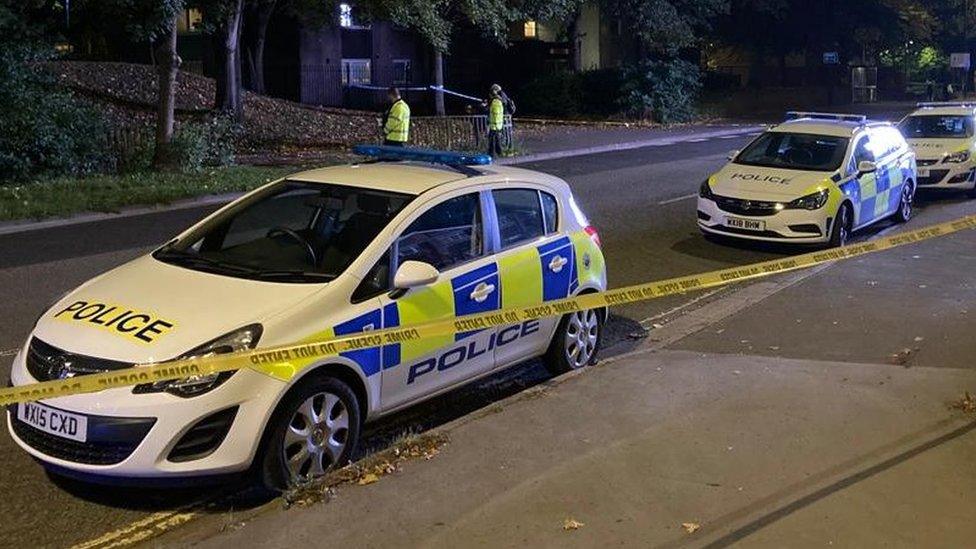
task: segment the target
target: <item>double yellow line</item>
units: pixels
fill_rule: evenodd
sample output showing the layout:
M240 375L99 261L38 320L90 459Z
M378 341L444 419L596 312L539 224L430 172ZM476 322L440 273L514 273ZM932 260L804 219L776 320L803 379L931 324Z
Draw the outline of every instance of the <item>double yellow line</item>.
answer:
M445 318L417 324L312 342L273 347L196 359L179 360L116 371L0 389L0 406L188 377L235 370L249 367L282 380L287 380L301 373L303 364L349 351L519 323L530 320L563 315L575 311L627 304L710 288L847 259L944 236L976 227L976 214L947 222L863 243L742 266L641 284L603 292L586 294L527 307L518 307L469 316Z

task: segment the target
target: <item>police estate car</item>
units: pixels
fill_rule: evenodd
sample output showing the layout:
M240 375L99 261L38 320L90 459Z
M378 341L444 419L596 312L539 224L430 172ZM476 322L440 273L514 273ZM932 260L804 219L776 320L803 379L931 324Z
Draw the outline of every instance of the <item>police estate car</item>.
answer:
M958 103L919 103L919 108L899 123L899 128L916 154L918 169L918 186L927 188L967 190L970 197L976 198L976 132L973 127L976 116L976 103Z
M597 234L562 180L537 172L491 165L487 156L367 146L358 149L382 160L302 172L264 186L216 212L155 251L90 280L56 302L40 318L13 365L12 384L18 385L133 367L137 364L286 344L532 304L606 289L606 272ZM64 397L12 407L7 422L15 442L54 471L79 476L167 479L253 470L268 487L281 489L320 475L350 457L364 423L529 358L542 355L551 371L562 372L592 364L600 345L605 310L588 310L556 318L354 351L323 361L290 357L298 375L281 378L247 368L234 372Z
M833 246L844 245L853 231L893 215L900 222L911 218L917 179L914 155L897 129L892 124L868 122L864 116L836 114L790 112L788 121L765 132L740 152L733 153L728 164L701 184L697 209L698 225L705 234L753 240L806 243L828 243Z

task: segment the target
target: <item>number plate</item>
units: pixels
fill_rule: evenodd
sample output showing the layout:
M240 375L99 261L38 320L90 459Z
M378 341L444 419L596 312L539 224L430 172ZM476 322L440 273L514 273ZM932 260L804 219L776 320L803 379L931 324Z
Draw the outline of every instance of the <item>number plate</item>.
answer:
M930 170L927 168L918 168L917 171L917 176L920 177L928 178L930 174Z
M725 222L727 226L741 229L757 231L765 231L765 221L757 220L752 220L728 217Z
M52 435L85 443L87 439L87 417L82 415L59 410L35 403L23 403L18 406L17 418L29 425Z

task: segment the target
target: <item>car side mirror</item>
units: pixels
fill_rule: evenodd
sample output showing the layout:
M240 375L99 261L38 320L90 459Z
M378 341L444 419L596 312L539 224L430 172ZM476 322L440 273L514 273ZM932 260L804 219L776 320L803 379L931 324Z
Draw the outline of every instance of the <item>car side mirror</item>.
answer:
M438 270L430 264L418 261L408 260L401 264L398 268L395 274L393 283L395 290L406 290L417 287L429 285L435 283L438 279L440 274Z
M740 151L741 150L732 150L734 151L730 151L727 157L727 160L732 161L736 158Z
M877 171L877 166L875 162L867 160L863 160L858 163L858 174L865 174L872 173Z

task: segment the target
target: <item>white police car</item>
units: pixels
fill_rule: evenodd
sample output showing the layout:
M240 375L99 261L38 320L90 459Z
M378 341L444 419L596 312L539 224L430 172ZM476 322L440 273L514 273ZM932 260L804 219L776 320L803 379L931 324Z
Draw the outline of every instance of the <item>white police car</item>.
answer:
M967 190L970 197L976 198L976 116L976 102L944 102L940 103L918 103L919 108L900 122L898 127L916 153L918 169L918 184L920 188Z
M733 153L728 164L701 184L697 208L698 226L705 234L751 240L839 245L845 244L853 231L891 216L905 222L911 217L917 179L914 155L896 128L888 123L868 122L864 116L838 114L789 112L788 121L765 132L740 152Z
M491 165L488 156L368 146L358 150L384 159L380 161L301 172L263 187L226 206L155 251L90 280L61 299L42 315L13 364L12 383L18 385L131 367L136 364L280 345L538 303L606 289L606 273L598 237L563 181L541 173ZM299 374L284 380L248 368L229 373L64 397L11 407L8 414L9 431L20 446L54 471L80 476L165 479L253 470L267 486L280 489L319 475L350 457L365 423L505 367L542 354L548 367L558 373L593 363L599 346L605 310L590 310L551 319L349 352L323 361L290 357Z

